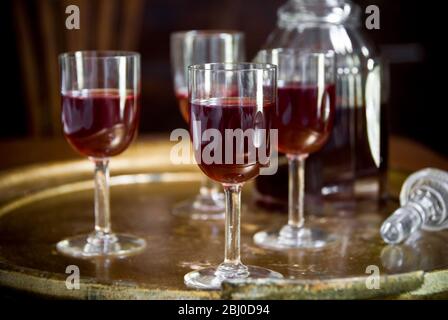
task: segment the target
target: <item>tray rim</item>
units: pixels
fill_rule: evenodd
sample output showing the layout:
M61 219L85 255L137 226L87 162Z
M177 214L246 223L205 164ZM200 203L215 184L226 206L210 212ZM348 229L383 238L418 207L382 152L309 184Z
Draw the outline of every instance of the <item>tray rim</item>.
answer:
M26 291L38 295L47 295L50 291L52 297L82 299L206 299L233 298L249 298L242 293L254 284L252 283L241 284L229 283L224 283L222 291L207 291L184 289L185 290L162 289L139 286L133 288L123 285L111 284L101 284L89 278L81 277L81 281L86 285L86 290L66 290L64 275L15 265L0 257L0 286ZM412 297L425 296L428 292L433 293L434 289L425 285L429 282L434 283L436 279L444 280L435 293L448 292L448 269L426 271L420 270L393 275L380 276L382 283L388 283L392 279L398 277L409 279L409 282L403 282L403 287L392 289L382 294L398 296L402 295ZM165 161L148 163L147 161L139 162L137 166L129 167L129 159L124 158L122 162L116 162L112 172L117 171L124 174L112 175L111 179L112 185L124 185L119 180L129 176L165 176L186 174L190 178L199 179L201 175L197 166L179 166L179 170L165 172L166 167L173 169L172 165L167 166ZM53 175L70 168L70 176L73 172L88 173L92 168L90 163L85 160L67 160L29 165L6 172L0 172L0 189L9 183L18 184L27 181L26 177L42 175L48 167L53 169ZM322 288L330 290L351 286L355 283L364 283L369 276L319 280L286 280L284 284L305 288L318 288L323 294L314 298L325 298L327 293ZM37 201L45 199L45 194L49 189L55 191L68 185L79 184L80 190L67 190L68 193L90 189L94 182L90 179L51 187L14 198L0 204L0 217L18 207L12 207L8 210L1 210L18 202L21 206L29 203L20 204L20 199L37 195ZM405 173L390 170L389 175L393 174L401 176ZM134 174L145 168L148 173ZM150 172L154 167L158 168L162 172ZM298 291L296 298L305 298L302 294ZM39 198L39 193L44 194L44 198ZM237 289L229 292L230 288ZM135 172L127 175L126 172ZM147 183L146 180L139 183ZM134 164L135 159L131 158ZM266 284L268 288L270 284Z

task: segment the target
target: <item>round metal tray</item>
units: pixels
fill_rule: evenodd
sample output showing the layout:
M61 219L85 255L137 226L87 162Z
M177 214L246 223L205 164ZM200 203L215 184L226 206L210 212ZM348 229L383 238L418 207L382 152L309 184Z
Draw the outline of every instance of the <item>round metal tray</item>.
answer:
M118 232L132 233L145 238L148 245L143 253L123 259L76 259L60 255L55 248L56 242L65 237L91 231L93 224L93 196L92 165L86 160L41 164L17 169L0 175L0 286L34 294L54 297L92 299L204 299L227 298L239 299L254 298L270 299L367 298L389 297L410 298L446 296L448 289L448 232L422 233L405 245L390 247L382 242L378 230L384 216L374 210L368 211L351 218L313 218L311 222L337 233L340 240L325 249L292 251L282 253L260 249L253 244L252 236L257 230L283 225L286 215L266 212L252 205L252 183L244 187L242 223L242 258L244 263L268 267L283 274L286 280L253 282L225 282L221 291L188 290L183 283L183 275L193 269L220 263L223 257L224 223L193 221L176 217L170 214L173 204L194 195L198 188L201 175L195 166L172 166L169 161L169 145L145 145L112 160L111 199L113 229ZM66 285L66 267L74 264L80 269L80 290L69 290ZM393 172L390 179L399 185L403 177ZM374 285L376 280L371 274L372 270L379 271L379 289ZM391 202L385 211L389 211L398 204Z

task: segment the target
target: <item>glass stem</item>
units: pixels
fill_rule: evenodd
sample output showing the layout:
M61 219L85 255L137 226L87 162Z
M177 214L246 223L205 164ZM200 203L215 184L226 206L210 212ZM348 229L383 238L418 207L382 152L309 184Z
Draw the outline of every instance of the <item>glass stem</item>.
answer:
M288 219L288 225L292 227L299 228L303 227L304 223L304 207L305 185L305 176L304 172L305 168L305 161L308 155L288 155L289 175Z
M95 192L95 232L97 237L101 237L109 235L111 233L110 210L109 180L109 159L93 159L95 166L94 172Z
M234 265L236 266L241 264L240 257L240 230L241 208L241 194L242 184L235 184L233 185L228 185L224 186L225 199L226 203L225 230L225 255L224 264L229 265Z

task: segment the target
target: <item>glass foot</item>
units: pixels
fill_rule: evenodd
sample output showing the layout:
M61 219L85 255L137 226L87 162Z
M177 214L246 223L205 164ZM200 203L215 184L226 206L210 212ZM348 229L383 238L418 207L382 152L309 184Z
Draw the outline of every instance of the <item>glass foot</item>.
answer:
M286 225L279 231L264 231L256 233L253 238L255 243L261 247L274 250L282 250L299 248L321 248L333 242L338 238L335 235L327 233L321 229L304 227L300 228Z
M178 204L174 207L172 211L173 215L192 219L197 220L223 220L225 217L225 206L223 194L219 194L219 197L217 198L198 196L194 199L187 200Z
M102 236L98 236L94 234L89 235L80 235L65 239L57 243L57 250L64 254L75 257L100 257L109 256L122 257L138 253L146 247L146 240L134 236L123 234L113 234Z
M212 267L190 272L184 276L184 282L188 288L211 290L217 290L221 289L221 284L224 280L241 279L246 279L250 280L259 279L282 279L283 277L280 273L264 268L253 266L246 266L242 265L236 269L230 267L227 271L226 268L223 264L218 267Z

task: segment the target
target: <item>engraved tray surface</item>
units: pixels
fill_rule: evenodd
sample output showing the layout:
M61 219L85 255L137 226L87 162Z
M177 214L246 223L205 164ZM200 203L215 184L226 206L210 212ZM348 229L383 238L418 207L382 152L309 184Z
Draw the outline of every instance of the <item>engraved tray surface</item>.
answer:
M391 247L382 242L378 231L385 213L389 212L398 204L392 200L381 212L370 210L350 218L323 217L313 218L310 222L337 233L340 240L326 248L318 250L294 250L287 252L276 252L258 248L253 244L252 236L256 231L285 224L286 215L266 212L252 205L253 191L252 183L246 184L243 193L242 234L242 258L244 263L268 267L283 274L286 280L252 282L240 281L225 283L221 291L188 290L183 283L183 275L193 269L220 263L223 257L224 222L193 221L172 216L170 211L173 204L193 196L198 189L201 174L195 166L173 166L169 161L170 145L163 143L137 144L131 150L111 161L111 194L112 224L114 231L130 233L146 238L148 245L143 253L123 259L77 259L60 255L55 248L55 242L68 236L90 232L93 226L93 194L92 165L86 160L47 163L20 168L0 174L0 285L33 294L55 297L93 299L148 299L275 298L293 299L336 298L374 298L383 297L414 298L446 296L448 289L448 261L447 232L419 234L407 244ZM65 270L68 265L77 265L80 271L81 283L79 290L67 290L65 283L67 276ZM378 267L380 274L380 288L368 289L371 279L366 271L370 265ZM397 190L404 176L392 171L390 178L392 190Z

